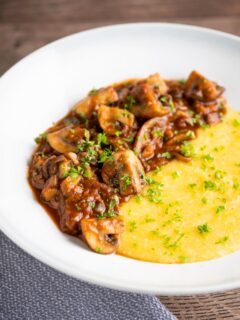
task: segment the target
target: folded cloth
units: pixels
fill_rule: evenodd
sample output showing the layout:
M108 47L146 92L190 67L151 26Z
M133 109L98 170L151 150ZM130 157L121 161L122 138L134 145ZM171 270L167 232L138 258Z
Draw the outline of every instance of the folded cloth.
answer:
M1 252L0 259L0 320L7 320L88 320L105 320L112 319L116 320L149 319L153 320L158 319L171 320L176 319L159 301L155 296L123 292L101 287L83 282L61 273L42 263L29 255L17 246L2 233L0 233L0 248Z

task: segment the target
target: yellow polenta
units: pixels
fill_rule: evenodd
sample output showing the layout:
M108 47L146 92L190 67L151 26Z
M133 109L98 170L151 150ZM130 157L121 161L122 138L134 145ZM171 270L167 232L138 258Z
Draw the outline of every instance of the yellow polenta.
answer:
M194 155L191 163L186 163L174 160L159 170L148 174L148 185L140 196L136 196L122 206L121 211L124 217L125 225L125 231L121 237L121 244L117 253L130 257L142 260L163 263L176 263L191 262L211 259L222 256L240 249L240 113L230 110L222 123L205 129L199 129L197 139L185 145L188 152Z

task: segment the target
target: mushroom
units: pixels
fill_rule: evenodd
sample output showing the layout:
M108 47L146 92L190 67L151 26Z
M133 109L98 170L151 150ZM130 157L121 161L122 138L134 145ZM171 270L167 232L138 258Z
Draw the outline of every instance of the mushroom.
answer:
M167 123L168 121L167 117L156 117L154 118L149 120L145 122L139 131L135 140L134 149L141 159L146 161L154 157L155 156L155 152L156 150L161 148L163 143L163 139L164 133L167 127Z
M98 110L98 117L101 128L109 135L113 135L117 132L115 131L121 130L123 125L124 126L133 127L135 119L134 115L130 112L126 110L121 109L117 107L109 107L105 105L101 105Z
M167 93L168 87L165 81L161 78L160 74L156 73L157 74L150 75L145 81L146 83L150 85L155 89L157 89L157 90L160 95L165 95Z
M43 201L48 203L52 208L57 209L59 205L59 196L58 183L58 179L56 175L54 175L50 177L45 184L43 189L42 190L41 194L41 198Z
M139 83L135 85L131 92L131 96L133 97L136 102L131 108L131 111L135 116L147 119L149 118L162 116L170 112L168 107L164 107L162 103L157 99L153 86L149 85L150 84L143 82L145 83Z
M77 148L77 145L83 141L84 139L89 138L89 131L83 128L79 127L68 126L56 131L47 134L47 139L52 148L57 151L61 153L64 153L75 152Z
M112 253L116 251L119 245L119 234L123 232L124 226L122 219L118 217L113 218L108 218L100 220L96 218L82 219L80 223L83 237L90 248L96 252L104 254L108 254Z
M98 90L98 92L96 89L96 93L89 95L85 98L76 104L73 109L76 113L83 115L87 117L91 116L92 112L95 110L96 106L103 104L107 104L115 102L118 100L118 96L116 90L112 87L109 87Z
M81 180L81 176L72 177L68 176L62 181L60 187L63 194L66 197L72 194L77 193L81 194L82 192L82 188L79 184L80 180Z
M115 188L119 188L120 194L126 196L139 193L142 189L144 184L144 177L145 175L144 170L140 161L134 153L133 151L129 150L118 151L118 152L114 153L112 158L105 161L103 165L102 172L102 177L104 182L109 185Z
M192 71L187 80L184 86L184 90L186 97L194 99L209 102L209 101L213 101L220 97L224 90L224 88L209 80L196 71Z

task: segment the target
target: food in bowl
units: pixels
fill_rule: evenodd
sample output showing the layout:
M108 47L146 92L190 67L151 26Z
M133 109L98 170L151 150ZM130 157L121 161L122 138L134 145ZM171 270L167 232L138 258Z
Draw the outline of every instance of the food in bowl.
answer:
M227 247L228 235L219 231L215 233L219 239L210 236L216 221L210 224L210 215L213 206L219 203L216 215L223 217L228 209L228 199L221 193L224 189L221 183L226 179L225 171L230 163L223 157L238 133L233 133L229 137L228 144L221 140L231 126L231 121L238 123L235 112L225 116L228 108L223 93L224 89L193 70L187 80L163 80L158 73L145 79L132 79L103 88L91 90L86 98L77 103L68 114L36 139L38 145L33 154L29 168L29 180L39 201L52 210L62 231L82 239L96 252L106 254L116 252L134 258L151 261L169 263L204 260L226 253L221 245L220 236L226 240L221 242ZM207 238L219 243L219 252L212 250L212 254L201 254L193 245L197 245L203 250ZM221 149L215 157L210 152L211 148ZM218 184L211 176L212 172L220 177ZM203 148L200 158L194 150ZM234 196L236 190L232 188L229 197ZM208 168L215 163L216 170ZM225 205L218 199L226 199ZM204 209L200 211L200 205L205 205ZM236 160L239 155L234 149ZM185 246L190 248L186 255ZM233 213L232 220L238 217ZM216 133L218 139L213 138ZM232 246L230 251L236 250Z

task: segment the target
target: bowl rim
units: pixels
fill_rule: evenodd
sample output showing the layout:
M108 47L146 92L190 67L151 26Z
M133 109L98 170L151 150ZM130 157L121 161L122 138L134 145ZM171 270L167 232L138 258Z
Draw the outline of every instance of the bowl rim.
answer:
M237 280L228 281L224 283L209 285L205 285L198 287L188 287L182 288L172 287L147 287L143 288L135 284L125 282L121 283L120 281L112 279L109 280L105 278L102 281L99 277L92 275L94 274L81 276L75 272L74 268L67 268L62 262L54 260L55 259L32 245L23 237L19 236L13 230L8 228L6 223L4 223L4 219L0 219L0 227L4 234L9 238L24 251L49 266L63 273L89 283L118 290L152 294L167 295L177 295L175 296L209 293L221 291L226 291L232 289L240 288L240 278ZM31 56L35 55L49 47L53 46L60 42L62 42L80 35L87 35L91 33L100 32L110 29L114 30L114 29L134 27L158 27L179 28L182 30L191 30L219 36L233 40L240 43L240 37L221 31L189 24L170 23L166 22L163 23L159 22L139 22L135 23L126 23L103 26L89 29L74 33L58 39L47 44L30 53L16 63L5 72L4 72L0 78L0 90L2 81L9 73L13 71L16 66L20 64Z

